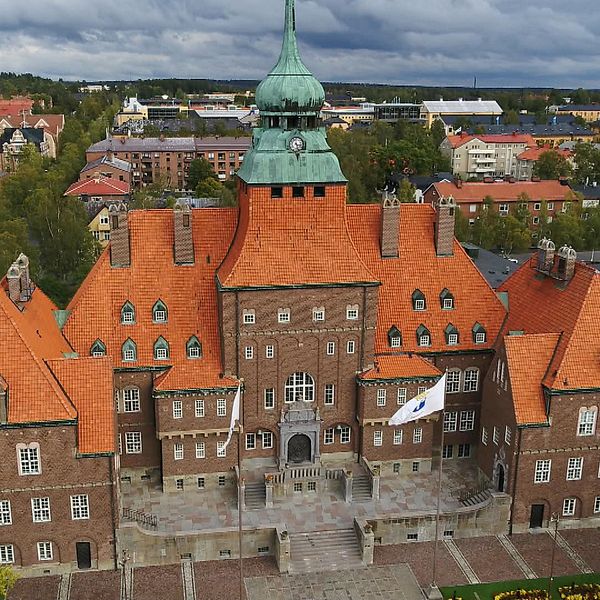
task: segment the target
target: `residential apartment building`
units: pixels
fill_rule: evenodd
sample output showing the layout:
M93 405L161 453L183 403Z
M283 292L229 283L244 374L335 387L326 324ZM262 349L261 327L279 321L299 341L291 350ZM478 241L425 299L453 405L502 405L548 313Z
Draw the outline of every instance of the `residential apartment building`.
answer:
M581 105L571 104L556 107L556 114L569 114L583 118L586 122L591 123L600 120L600 104Z
M119 138L108 138L89 147L86 153L86 160L90 162L100 159L106 155L132 163L132 187L142 187L156 182L163 177L170 187L180 190L186 189L190 162L196 158L203 157L211 163L220 180L230 179L240 167L251 144L251 139L246 137L165 138L144 138L123 137Z
M514 174L517 180L524 181L531 180L534 175L534 168L536 163L545 152L553 152L570 162L574 166L572 158L574 153L569 150L558 148L553 148L549 146L538 146L529 148L516 157L516 166Z
M464 179L491 177L503 177L507 175L515 175L517 171L517 156L523 153L526 149L538 147L535 141L530 135L511 134L507 135L471 135L462 133L458 135L449 136L440 144L441 153L450 160L452 173Z
M485 379L478 459L481 470L495 482L496 489L508 492L512 497L511 528L514 532L548 526L551 517L559 518L563 527L597 526L600 521L600 494L597 486L600 463L600 450L598 444L598 407L600 400L599 340L598 311L600 304L600 272L576 261L576 251L566 246L557 251L553 243L545 239L540 242L539 251L498 289L507 296L510 309L492 366Z
M88 179L95 179L99 177L106 178L115 179L119 181L128 183L131 188L132 182L132 167L131 162L116 158L113 153L109 152L108 154L103 155L96 159L86 163L80 172L79 179L80 181Z
M480 100L466 100L460 99L456 101L446 101L442 99L436 101L431 101L427 100L422 102L422 117L427 127L430 128L434 121L445 116L457 116L467 118L485 116L497 117L502 115L502 109L496 101Z
M50 135L40 128L24 127L26 128L4 128L0 134L0 170L7 171L14 171L17 167L19 160L26 145L32 145L43 157L50 156L50 150L51 146L49 141Z
M48 145L47 155L52 158L56 158L57 154L59 134L63 131L65 122L64 115L59 114L35 115L21 114L15 113L0 116L0 134L6 129L29 128L43 129L44 133L44 142Z

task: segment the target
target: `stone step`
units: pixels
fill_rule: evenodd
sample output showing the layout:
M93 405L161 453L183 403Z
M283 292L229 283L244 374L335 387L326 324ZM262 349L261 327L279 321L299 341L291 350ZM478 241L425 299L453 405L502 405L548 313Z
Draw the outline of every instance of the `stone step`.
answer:
M353 478L352 487L352 500L357 502L368 501L372 499L371 484L370 480L367 476L361 475Z
M474 506L481 503L485 501L491 496L491 492L489 490L485 490L477 494L462 501L463 506Z
M252 484L247 484L245 488L245 494L244 496L246 508L252 509L263 508L265 507L266 499L266 490L264 484L260 483L254 483Z

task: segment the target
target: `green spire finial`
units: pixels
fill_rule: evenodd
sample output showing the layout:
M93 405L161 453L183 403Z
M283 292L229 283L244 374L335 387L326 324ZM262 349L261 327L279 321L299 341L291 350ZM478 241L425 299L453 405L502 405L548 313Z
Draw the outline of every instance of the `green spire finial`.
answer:
M286 0L285 13L285 20L284 37L282 49L282 54L287 53L288 55L293 54L299 57L299 53L297 45L296 34L296 23L295 0Z

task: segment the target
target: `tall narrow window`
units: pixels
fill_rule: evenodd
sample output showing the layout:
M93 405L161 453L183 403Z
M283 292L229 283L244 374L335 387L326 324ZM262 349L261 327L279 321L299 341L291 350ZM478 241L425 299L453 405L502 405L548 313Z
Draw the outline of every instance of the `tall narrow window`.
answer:
M407 398L407 388L398 388L397 393L397 404L401 406L405 404L406 404Z
M39 445L36 441L27 446L23 444L18 445L17 448L19 474L24 476L27 475L37 475L41 473L40 452Z
M383 431L379 430L375 430L377 431L374 431L373 443L375 447L379 447L383 445Z
M175 419L179 419L183 418L183 410L182 401L180 400L174 400L172 406L172 410L173 418Z
M122 360L125 362L135 362L137 359L137 347L134 341L129 338L123 343L122 348Z
M384 407L386 404L387 389L380 388L378 389L377 390L377 400L376 402L378 407Z
M123 389L123 408L124 412L128 413L133 412L139 412L141 407L140 402L140 392L139 388L135 387L131 387Z
M460 392L461 370L452 368L447 371L446 380L446 393L451 394Z
M89 501L88 495L75 495L70 497L71 503L71 509L72 519L75 520L89 519L90 516Z
M264 405L265 409L271 409L275 408L275 388L266 388L264 391Z
M584 407L580 409L579 416L577 431L577 436L589 436L595 434L597 409L595 407L589 408Z
M184 456L184 448L183 443L175 443L173 449L174 447L174 460L183 460Z
M431 345L431 335L428 329L422 324L417 328L416 335L417 339L417 343L419 347L427 347Z
M197 418L201 418L205 417L205 404L204 399L196 399L195 402L195 417Z
M324 393L324 404L327 405L332 405L334 404L335 394L335 388L334 384L325 384Z
M475 368L467 368L464 373L464 381L463 392L478 392L479 376L479 369Z

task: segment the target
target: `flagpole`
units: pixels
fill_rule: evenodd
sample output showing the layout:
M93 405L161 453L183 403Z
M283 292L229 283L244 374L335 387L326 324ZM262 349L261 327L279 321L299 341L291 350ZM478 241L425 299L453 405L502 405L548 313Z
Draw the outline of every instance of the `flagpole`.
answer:
M438 474L437 494L436 505L435 534L433 556L432 581L429 595L429 599L441 597L437 584L437 563L439 528L442 479L442 471L444 447L445 436L444 431L444 425L445 407L441 413L442 430L441 435L440 458Z
M242 451L243 429L243 404L240 396L239 410L238 431L238 450L237 454L238 466L238 528L239 550L239 577L240 581L239 600L243 600L244 596L243 560L243 546L242 509L244 501L242 494ZM242 380L240 380L240 388L242 384Z

